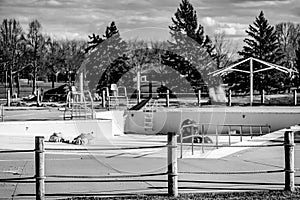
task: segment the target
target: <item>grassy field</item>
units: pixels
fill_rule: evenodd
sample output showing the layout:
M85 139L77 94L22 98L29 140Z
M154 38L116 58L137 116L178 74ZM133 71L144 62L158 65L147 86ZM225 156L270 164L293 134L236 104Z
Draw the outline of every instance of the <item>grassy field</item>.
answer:
M156 195L139 195L135 196L113 197L99 198L97 197L78 197L68 198L71 200L123 200L127 199L140 200L192 200L196 199L219 200L223 200L227 199L234 200L267 200L272 199L276 200L291 199L300 199L300 190L298 187L295 192L275 191L270 191L248 192L239 192L217 193L212 193L190 194L182 194L178 196L180 197L175 198L171 197Z
M21 79L20 82L20 87L21 85L20 92L20 97L26 97L31 94L32 94L32 83L27 81L28 80ZM37 81L37 87L39 88L43 88L44 91L46 91L52 88L52 83L50 82ZM0 99L2 99L6 98L5 91L5 85L0 83ZM61 83L55 83L55 87L57 87L63 84L66 84L63 82L59 82ZM16 86L14 86L14 91L16 91Z

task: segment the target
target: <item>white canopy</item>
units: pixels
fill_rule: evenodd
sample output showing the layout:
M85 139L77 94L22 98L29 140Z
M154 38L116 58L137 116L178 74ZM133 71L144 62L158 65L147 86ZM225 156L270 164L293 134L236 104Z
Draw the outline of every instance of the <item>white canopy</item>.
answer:
M223 69L220 69L210 73L210 75L216 76L219 75L223 76L224 75L228 73L230 73L234 71L251 74L250 75L250 105L254 104L253 103L253 77L254 73L262 72L265 71L273 69L275 69L284 73L289 73L291 74L292 72L297 73L295 70L289 69L285 67L274 64L264 61L260 60L256 58L251 57L246 59L245 59L228 67ZM253 60L264 65L266 67L261 69L255 70L253 68ZM236 67L248 61L249 61L249 70L247 70L237 69Z

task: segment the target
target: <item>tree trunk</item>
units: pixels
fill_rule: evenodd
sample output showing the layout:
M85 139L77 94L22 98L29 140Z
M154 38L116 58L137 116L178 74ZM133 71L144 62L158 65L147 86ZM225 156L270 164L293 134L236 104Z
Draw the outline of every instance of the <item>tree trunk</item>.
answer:
M16 76L16 80L17 94L18 99L20 96L20 85L19 72L17 72Z
M37 69L36 60L34 63L33 73L32 88L32 94L35 94L36 93L35 89L36 91L36 73Z
M56 78L55 73L52 73L51 79L52 83L52 88L56 87L55 86L55 80Z
M9 72L9 83L10 95L14 94L13 93L13 77L12 68L10 65Z

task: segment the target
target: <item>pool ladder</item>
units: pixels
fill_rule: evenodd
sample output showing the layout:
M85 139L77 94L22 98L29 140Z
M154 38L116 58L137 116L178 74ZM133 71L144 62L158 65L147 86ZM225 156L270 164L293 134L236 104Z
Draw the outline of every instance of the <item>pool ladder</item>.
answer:
M64 120L66 120L71 119L69 120L76 119L93 119L94 117L93 104L93 100L89 91L84 91L84 93L82 94L78 92L69 92L67 97L67 101L64 112ZM86 94L90 100L90 102L87 101Z
M144 109L143 112L144 110L144 130L147 131L153 131L153 120L154 122L153 117L155 111L156 113L157 106L157 102L155 100L151 99L147 104Z

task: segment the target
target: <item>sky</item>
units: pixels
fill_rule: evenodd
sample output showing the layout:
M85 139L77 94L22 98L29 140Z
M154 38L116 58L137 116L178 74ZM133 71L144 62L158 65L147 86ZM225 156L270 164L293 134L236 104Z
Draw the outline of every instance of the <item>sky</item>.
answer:
M102 35L107 25L114 21L119 29L122 36L126 39L132 39L136 38L150 40L164 40L169 39L169 31L168 26L172 24L171 17L173 17L181 0L0 0L0 15L2 19L7 18L13 18L18 19L25 30L28 29L28 23L34 19L38 19L41 23L43 27L43 32L60 39L88 39L88 35L94 33ZM204 26L205 33L211 36L216 33L223 32L229 37L240 42L246 37L245 31L262 9L271 26L281 22L289 22L300 23L300 0L190 0L197 12L199 23Z

